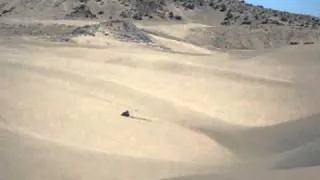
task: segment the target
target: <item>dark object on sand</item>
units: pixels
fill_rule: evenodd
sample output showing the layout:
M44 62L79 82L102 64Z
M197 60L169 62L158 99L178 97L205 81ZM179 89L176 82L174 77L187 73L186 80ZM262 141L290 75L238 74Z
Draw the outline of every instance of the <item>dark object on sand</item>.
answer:
M126 117L130 117L130 115L129 111L125 111L121 113L121 116Z
M293 41L289 43L291 44L289 45L298 45L299 43L300 42Z
M310 41L306 42L303 43L306 45L316 44L314 42Z

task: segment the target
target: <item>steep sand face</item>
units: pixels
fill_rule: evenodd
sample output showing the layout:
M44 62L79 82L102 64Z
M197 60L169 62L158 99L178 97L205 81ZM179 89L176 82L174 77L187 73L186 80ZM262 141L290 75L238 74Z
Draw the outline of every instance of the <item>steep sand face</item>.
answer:
M26 45L28 50L21 50L19 56L3 59L1 63L1 80L3 85L1 89L2 115L4 119L10 119L9 127L16 128L20 131L36 133L47 138L103 151L113 154L129 155L133 156L176 161L195 161L207 158L214 150L218 155L211 161L217 161L221 158L220 153L226 154L227 158L228 152L219 147L207 137L158 118L141 112L133 113L143 120L121 118L120 113L128 108L132 109L137 108L138 112L141 108L147 109L154 99L152 95L145 94L141 91L117 83L110 77L99 77L89 68L91 63L86 64L86 59L79 60L50 55L55 53L55 48L50 48L50 52L45 50L36 54L34 50ZM79 72L73 72L72 67L68 68L68 64L80 66L85 70L85 75ZM140 106L135 107L135 99L140 99ZM71 48L67 53L74 54L78 52ZM10 57L10 49L6 49ZM100 63L95 65L104 66ZM83 61L78 63L75 61Z
M143 47L135 47L131 45L120 48L116 46L111 49L100 49L84 47L72 47L35 41L10 39L7 41L2 39L3 45L0 50L3 55L1 59L0 75L1 87L0 104L1 118L0 123L1 131L1 161L1 179L42 179L46 177L54 179L90 178L99 179L138 179L163 178L186 173L190 174L203 171L200 167L205 166L208 161L212 164L225 164L233 160L233 154L213 141L207 136L176 124L172 119L179 117L181 121L187 114L193 114L192 111L174 104L153 94L148 94L134 87L132 83L128 86L117 82L115 71L121 71L123 76L135 73L134 69L127 71L116 68L115 65L104 63L109 60L125 58L130 54L138 59L139 53L134 52L151 51ZM120 113L128 109L132 114L134 119L121 117ZM167 56L156 51L159 55ZM128 51L122 55L123 50Z
M37 46L29 50L34 59L33 61L21 60L10 60L29 65L33 64L39 67L55 69L56 68L72 73L94 78L111 83L165 100L169 102L201 113L226 122L242 125L257 126L276 123L305 116L316 112L319 100L318 96L311 96L308 90L290 80L271 76L271 74L265 75L261 73L255 73L259 65L250 65L252 71L249 71L249 66L241 66L239 62L233 62L220 60L228 58L223 54L217 53L205 56L188 56L183 54L160 53L158 51L146 48L129 46L128 49L118 49L110 47L104 50L91 48L83 52L81 47L74 50L70 48L57 48L57 51L49 51L44 47ZM75 57L76 61L71 62L67 59ZM233 69L225 66L236 66L239 68ZM43 52L42 54L35 54L35 50ZM221 67L218 60L223 61ZM276 67L270 67L270 69L276 69ZM184 92L180 93L182 88ZM68 58L61 58L65 56Z
M79 37L74 41L78 44L53 43L27 38L2 38L0 49L0 159L0 179L84 179L158 179L202 173L216 173L218 178L242 179L260 175L281 179L287 173L294 177L296 172L313 174L316 170L301 170L273 171L273 169L303 168L320 164L316 155L319 150L318 141L320 136L318 118L320 98L317 85L318 69L319 45L283 49L246 60L236 60L229 54L211 51L159 35L153 37L165 50L153 47L131 43L120 42L114 39L97 35L93 37ZM134 118L126 118L119 116L124 110L129 110ZM185 177L190 179L211 178L216 176L211 174L207 176L195 176ZM299 58L304 58L304 63L300 63ZM170 31L162 26L164 32Z

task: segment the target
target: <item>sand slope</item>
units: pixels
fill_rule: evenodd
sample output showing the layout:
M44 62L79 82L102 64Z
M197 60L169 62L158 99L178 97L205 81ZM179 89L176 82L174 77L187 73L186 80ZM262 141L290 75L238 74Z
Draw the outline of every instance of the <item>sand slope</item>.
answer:
M108 37L78 37L76 44L46 42L29 37L19 38L1 38L0 59L0 179L92 179L162 179L183 176L190 179L209 179L216 176L221 179L270 178L300 177L309 173L311 179L316 177L317 168L309 169L305 167L320 165L317 155L319 151L319 115L320 96L317 86L319 45L282 49L247 60L236 60L234 56L225 53L211 51L158 34L152 38L165 49L133 43L124 43ZM119 113L129 109L134 118L122 118ZM164 32L170 32L163 25ZM190 176L199 173L210 174ZM298 57L304 58L303 64ZM305 168L296 170L291 168Z

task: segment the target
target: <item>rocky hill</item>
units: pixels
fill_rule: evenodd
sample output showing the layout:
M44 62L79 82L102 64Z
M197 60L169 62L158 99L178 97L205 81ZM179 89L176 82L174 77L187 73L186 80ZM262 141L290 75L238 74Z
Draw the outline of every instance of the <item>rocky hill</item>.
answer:
M3 18L20 18L43 19L88 19L103 22L113 22L150 21L157 22L168 21L173 23L190 22L209 25L209 27L197 29L193 29L189 36L184 40L207 48L236 49L249 49L272 48L278 47L289 44L294 45L302 43L312 44L320 39L320 19L309 15L297 14L269 9L262 6L257 6L238 0L112 0L47 0L2 0L0 4L0 20ZM145 41L146 39L143 33L134 34L130 34L131 31L135 33L140 30L130 28L121 32L128 33L136 41ZM22 31L31 34L37 34L36 27L28 27L26 31L3 25L7 29L15 29L19 35ZM63 27L64 34L72 32L77 27ZM49 29L42 26L38 33L45 32L50 35ZM82 27L81 32L98 28L93 26L88 29L87 27ZM125 37L124 33L116 36ZM99 25L106 26L103 23Z
M117 20L108 20L110 21L103 22L98 24L82 26L77 28L72 31L69 35L74 36L84 35L87 36L94 36L98 33L99 33L105 36L109 36L109 34L111 34L116 38L120 40L129 42L146 43L152 43L151 39L150 38L147 34L136 27L133 23L129 21Z
M262 6L255 6L244 1L234 0L117 0L113 1L105 0L57 0L53 1L49 0L21 0L15 1L3 0L0 4L0 17L28 17L62 19L68 18L77 19L85 19L83 18L97 19L130 18L137 20L159 19L172 20L190 20L187 14L191 11L200 11L204 9L219 13L225 18L219 19L221 25L266 25L264 24L295 26L307 28L320 28L320 19L312 16L285 12L269 9Z
M247 3L243 1L229 0L211 0L211 7L218 10L227 12L224 19L220 24L227 25L262 25L266 24L296 26L308 28L320 28L320 19L309 15L297 14L265 8L262 6L255 6L251 4Z

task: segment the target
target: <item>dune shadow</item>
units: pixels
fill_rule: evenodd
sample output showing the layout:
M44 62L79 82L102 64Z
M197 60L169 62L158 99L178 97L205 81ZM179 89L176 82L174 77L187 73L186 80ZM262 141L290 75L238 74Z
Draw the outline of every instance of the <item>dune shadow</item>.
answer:
M289 169L296 168L309 167L320 166L320 155L319 157L320 149L320 139L316 140L317 141L302 146L286 153L282 154L274 164L273 168L276 169Z
M239 156L243 158L259 158L267 156L286 152L302 146L314 141L318 140L320 137L320 113L311 116L271 126L263 127L246 128L242 128L238 130L220 130L216 128L205 127L197 128L197 130L204 133Z

